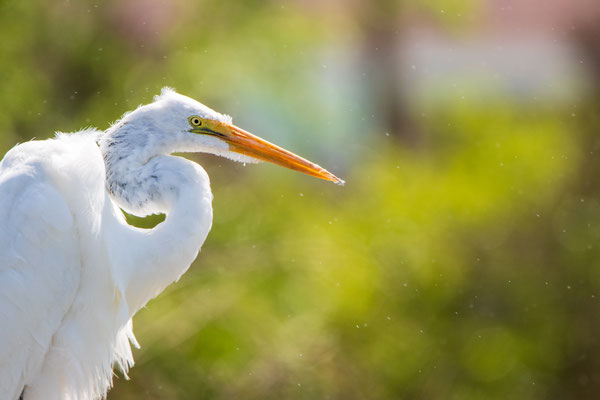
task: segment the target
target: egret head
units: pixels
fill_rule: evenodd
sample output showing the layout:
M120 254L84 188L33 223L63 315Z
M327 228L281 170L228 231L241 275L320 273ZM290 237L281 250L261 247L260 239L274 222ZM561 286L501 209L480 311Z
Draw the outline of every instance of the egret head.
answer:
M156 96L153 103L143 106L132 112L127 114L111 129L130 124L135 129L127 129L129 137L132 133L137 143L150 152L170 153L177 152L207 152L241 162L250 163L266 161L342 185L343 181L319 166L307 160L247 132L233 125L231 117L221 114L190 98L180 94L169 88L164 88L159 96Z

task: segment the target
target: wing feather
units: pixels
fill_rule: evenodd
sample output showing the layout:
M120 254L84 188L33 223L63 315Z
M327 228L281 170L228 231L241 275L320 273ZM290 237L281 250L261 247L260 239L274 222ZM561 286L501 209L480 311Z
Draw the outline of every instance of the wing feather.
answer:
M81 265L78 242L78 237L68 205L56 186L45 173L43 163L37 162L27 162L26 150L18 148L27 146L21 145L11 151L0 165L0 399L17 399L23 389L24 383L30 380L40 369L53 337L72 303L79 284Z

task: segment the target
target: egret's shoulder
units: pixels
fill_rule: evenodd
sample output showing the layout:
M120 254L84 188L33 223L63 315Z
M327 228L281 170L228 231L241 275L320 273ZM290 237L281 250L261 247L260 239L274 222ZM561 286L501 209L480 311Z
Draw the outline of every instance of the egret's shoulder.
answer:
M4 167L31 162L51 161L53 156L59 156L69 154L74 154L89 155L89 153L95 153L100 154L97 144L102 132L97 130L87 129L87 130L71 133L67 133L57 132L55 138L44 140L33 140L16 145L12 149L7 152L2 161Z
M20 176L29 177L56 185L67 187L75 187L98 190L103 187L105 175L104 165L101 153L96 142L101 132L89 130L68 134L58 133L55 138L44 140L34 140L17 145L8 152L0 163L0 182Z

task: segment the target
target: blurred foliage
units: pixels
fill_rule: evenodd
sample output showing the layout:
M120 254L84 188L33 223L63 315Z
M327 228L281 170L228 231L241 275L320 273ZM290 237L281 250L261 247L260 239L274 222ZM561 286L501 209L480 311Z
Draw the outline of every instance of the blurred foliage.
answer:
M421 137L421 146L408 148L372 120L373 107L353 86L365 74L332 69L327 60L338 48L354 49L364 27L356 13L375 18L388 8L408 14L408 2L351 2L347 8L335 2L293 1L202 2L139 0L99 2L0 1L0 70L4 78L0 90L0 150L5 151L19 141L50 137L53 130L71 131L90 125L104 129L124 112L150 100L166 84L234 116L237 124L304 152L349 182L342 188L268 165L243 167L208 155L195 158L210 172L215 196L213 230L189 273L135 316L135 331L141 346L129 381L118 379L108 399L397 399L570 399L595 398L600 388L600 327L596 321L600 311L600 192L595 171L599 171L596 103L592 97L580 103L576 114L566 105L515 102L500 89L476 80L462 84L466 94L432 102L427 93L413 100L409 110ZM476 17L481 1L430 1L411 7L419 12L433 12L449 30L465 29L456 16ZM130 222L149 227L161 221L158 216Z

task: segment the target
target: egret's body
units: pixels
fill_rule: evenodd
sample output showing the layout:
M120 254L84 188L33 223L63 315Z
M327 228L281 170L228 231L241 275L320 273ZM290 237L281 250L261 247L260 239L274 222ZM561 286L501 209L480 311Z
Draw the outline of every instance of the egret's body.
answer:
M206 172L196 163L169 154L174 152L195 151L209 152L248 162L263 159L330 180L338 180L322 169L230 125L231 120L186 97L167 90L151 104L126 115L106 132L88 131L58 136L53 140L27 142L12 149L0 164L0 398L12 400L23 394L24 400L93 400L105 396L112 383L112 368L116 363L125 373L133 363L130 341L136 345L131 320L136 311L184 273L197 255L211 227L212 217L210 184ZM165 221L150 231L128 226L119 208L136 215L167 213Z

